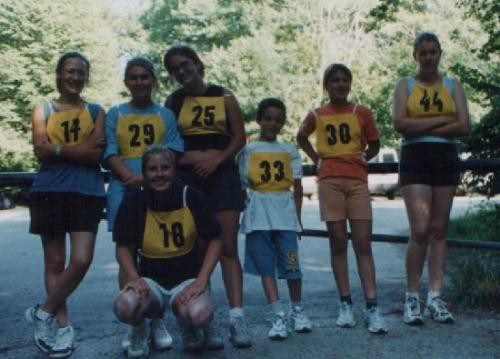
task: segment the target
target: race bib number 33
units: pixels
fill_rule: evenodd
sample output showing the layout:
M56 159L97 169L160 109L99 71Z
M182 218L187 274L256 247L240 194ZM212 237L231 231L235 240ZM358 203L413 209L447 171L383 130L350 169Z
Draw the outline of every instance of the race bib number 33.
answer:
M292 170L290 164L290 154L286 152L256 152L250 154L248 166L248 177L254 189L258 191L286 191L292 186L293 182Z

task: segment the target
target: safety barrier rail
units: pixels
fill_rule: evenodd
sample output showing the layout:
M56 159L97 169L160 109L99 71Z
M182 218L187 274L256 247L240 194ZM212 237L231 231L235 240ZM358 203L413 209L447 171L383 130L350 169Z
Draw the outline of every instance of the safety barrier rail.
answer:
M0 189L3 187L18 187L25 188L30 186L36 176L36 172L4 172L0 174ZM482 171L487 172L500 171L500 159L468 159L460 162L460 167L461 171ZM459 240L448 240L448 245L452 247L463 248L479 249L500 250L500 243L494 242L469 241ZM368 163L369 173L385 174L386 173L394 173L398 171L399 162L388 162L384 163ZM408 236L380 234L373 234L372 239L376 242L403 243L408 243ZM328 238L327 230L304 229L302 235L307 236ZM317 173L314 165L303 165L303 171L305 176L313 176ZM105 180L109 181L109 173L105 171Z

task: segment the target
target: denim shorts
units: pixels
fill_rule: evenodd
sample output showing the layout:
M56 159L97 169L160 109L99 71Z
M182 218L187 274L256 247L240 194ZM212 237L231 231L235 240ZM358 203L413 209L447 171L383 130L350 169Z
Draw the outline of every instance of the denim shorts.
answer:
M276 277L276 269L279 279L302 279L302 274L299 262L297 233L294 231L284 231L276 230L264 231L253 231L247 234L245 244L245 259L244 268L245 272L263 277Z

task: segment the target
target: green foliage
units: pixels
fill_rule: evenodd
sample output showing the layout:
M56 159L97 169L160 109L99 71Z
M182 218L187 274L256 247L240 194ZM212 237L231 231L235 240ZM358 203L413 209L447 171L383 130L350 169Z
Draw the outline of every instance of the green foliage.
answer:
M121 52L117 32L114 27L119 17L101 0L83 0L76 2L68 0L18 0L0 2L0 155L0 169L5 170L32 170L35 163L30 147L30 110L40 101L57 97L55 82L55 68L57 60L62 53L69 50L78 50L87 55L91 63L90 83L85 90L84 95L87 99L108 106L120 99L119 91L122 89L119 56Z
M452 290L451 291L454 301L473 308L496 309L500 309L500 301L497 299L500 298L500 262L497 254L481 254L477 252L467 253L464 260L460 260L451 267L450 275Z
M450 221L448 233L449 237L463 240L480 241L489 241L496 242L500 241L500 237L498 235L500 232L500 204L493 202L485 202L477 206L472 208L463 215Z

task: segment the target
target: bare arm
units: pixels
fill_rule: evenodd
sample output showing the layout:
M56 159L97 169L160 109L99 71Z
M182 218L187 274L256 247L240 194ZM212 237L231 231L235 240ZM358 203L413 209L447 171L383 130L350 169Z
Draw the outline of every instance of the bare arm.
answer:
M221 254L222 248L222 240L218 238L219 239L214 239L209 242L201 268L194 282L185 287L179 294L179 299L182 304L186 304L189 300L197 297L203 293L206 289L209 278L219 260Z
M368 142L366 150L364 152L365 160L368 161L377 155L380 149L380 141L378 140L374 140L376 141L370 141Z
M94 129L86 141L78 145L70 146L59 146L50 142L46 130L46 123L43 111L43 105L37 105L32 112L33 138L34 152L41 162L52 162L58 158L69 161L87 164L99 164L102 151L105 144L103 132L104 124L104 111L100 111L94 124ZM58 146L61 152L57 156Z
M299 221L300 226L302 227L301 214L302 205L303 201L303 188L301 179L295 179L293 185L293 193L294 199L297 215L297 217Z
M452 122L440 127L433 129L430 133L434 135L437 135L449 137L464 136L468 134L470 127L470 118L466 96L462 86L459 81L455 80L454 98L456 114L456 121Z
M128 283L132 281L136 280L140 278L140 276L136 268L133 254L135 250L133 246L129 246L117 244L116 246L115 253L117 261L121 269L125 276L125 282Z
M125 187L133 188L137 188L141 186L143 182L142 175L136 174L129 169L117 155L111 155L106 159L108 167L109 167L115 177L121 181Z
M296 139L298 145L315 164L317 164L320 158L316 151L314 149L308 138L309 134L304 133L301 128L297 134ZM314 115L311 113L309 113L304 121L304 123L311 121L314 119Z
M420 118L416 119L408 116L406 105L408 98L406 87L406 79L402 78L398 82L395 89L393 99L392 114L394 127L396 131L403 135L411 136L427 134L430 134L430 131L437 128L456 121L456 117L444 116L440 116Z

